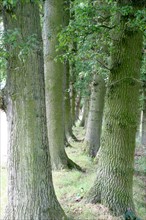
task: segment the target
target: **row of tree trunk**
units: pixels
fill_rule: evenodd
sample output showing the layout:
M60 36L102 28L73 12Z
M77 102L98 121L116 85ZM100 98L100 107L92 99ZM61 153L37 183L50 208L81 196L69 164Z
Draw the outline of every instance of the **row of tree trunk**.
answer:
M9 133L8 160L8 204L4 220L59 220L66 219L66 215L59 204L55 194L52 181L51 165L53 169L73 168L82 169L67 157L65 150L65 137L72 136L72 126L78 117L80 98L75 95L75 89L72 83L72 98L70 103L69 93L68 66L55 59L60 53L56 51L57 39L57 34L63 22L63 0L45 0L44 5L43 44L42 39L39 10L38 5L32 1L26 1L21 0L11 7L3 6L3 18L5 33L17 29L19 33L17 37L17 44L6 44L6 49L9 55L7 61L7 79L6 86L1 93L0 102L1 108L6 111L8 122ZM94 75L90 97L88 119L83 122L86 126L86 134L85 138L86 148L91 157L95 157L98 151L98 161L97 176L94 184L87 196L87 201L94 203L100 202L109 208L114 214L119 215L124 213L128 210L135 212L133 202L132 188L133 184L133 171L135 144L135 139L137 127L139 105L140 71L142 55L143 39L143 33L137 28L128 26L128 16L121 16L119 13L116 18L116 24L118 28L114 29L113 51L111 53L111 59L110 72L105 96L105 83L101 75ZM29 48L27 54L21 59L22 53L20 45L25 44L27 39L35 35L37 44ZM127 0L123 2L127 6ZM119 6L124 5L120 1ZM134 4L135 10L138 6Z

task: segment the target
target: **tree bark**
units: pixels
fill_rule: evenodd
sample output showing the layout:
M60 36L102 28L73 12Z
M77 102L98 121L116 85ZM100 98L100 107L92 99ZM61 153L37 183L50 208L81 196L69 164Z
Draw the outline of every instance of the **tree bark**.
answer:
M94 203L100 202L109 208L115 215L120 215L130 209L134 211L133 196L132 188L133 186L133 174L134 166L133 168L135 145L135 139L137 124L138 109L139 105L140 71L142 55L142 49L143 35L141 31L128 26L127 20L129 16L123 17L119 15L116 19L118 27L114 32L113 37L114 38L111 59L111 70L109 76L108 87L106 95L105 104L104 118L103 131L101 141L101 146L99 151L97 175L94 185L90 190L87 196L87 201Z
M8 60L6 92L7 98L7 106L6 110L8 122L9 135L8 146L8 204L5 215L4 220L61 220L66 218L64 213L60 205L57 200L53 187L51 169L47 132L45 100L44 81L43 56L42 47L41 31L38 7L36 3L25 3L21 0L12 10L3 9L3 16L5 29L5 33L10 33L7 31L13 31L17 29L19 33L16 39L15 46L9 43L5 46L9 55ZM21 52L20 45L26 45L26 41L35 35L37 43L34 48L30 46L30 47L22 62L19 56Z
M56 51L56 47L58 43L57 36L59 30L61 25L63 25L63 0L57 1L59 0L46 0L44 4L44 25L43 30L44 51L45 73L46 95L47 116L48 122L48 129L49 143L51 158L52 168L55 169L72 168L76 168L81 170L81 168L68 158L64 146L64 136L65 132L64 111L64 65L60 60L55 61L56 56L60 53Z
M95 75L94 78L94 80L92 84L92 89L90 99L90 104L88 118L86 130L85 139L85 143L86 147L85 151L87 152L89 156L94 157L95 157L100 146L100 139L102 127L103 109L104 105L105 87L105 83L103 77L100 75Z

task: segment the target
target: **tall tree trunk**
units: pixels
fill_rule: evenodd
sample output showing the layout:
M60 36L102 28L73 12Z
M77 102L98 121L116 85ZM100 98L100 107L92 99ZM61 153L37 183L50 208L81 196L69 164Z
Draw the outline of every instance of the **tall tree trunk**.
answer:
M13 11L4 9L3 19L4 18L5 33L10 33L16 30L20 33L16 37L14 44L8 43L6 47L9 54L8 61L6 93L7 95L6 106L6 110L8 121L9 136L8 155L8 204L5 215L4 220L60 220L65 218L65 215L57 200L54 190L52 182L51 168L47 132L45 101L44 82L43 56L42 49L41 29L40 27L39 10L36 3L25 3L21 0L12 10ZM30 47L26 54L24 56L22 61L19 56L23 52L20 48L21 45L26 45L26 41L35 35L37 41L35 47Z
M130 209L134 211L133 196L132 187L133 189L133 174L134 166L133 168L135 145L135 139L137 124L138 109L139 105L140 72L142 53L142 48L143 36L140 30L129 27L127 21L128 17L119 15L117 18L118 27L112 36L114 36L113 47L111 59L112 61L111 70L109 76L108 87L105 102L104 123L98 162L97 175L94 185L90 190L87 196L87 201L94 203L100 202L109 208L115 215L120 215Z
M92 84L92 89L90 99L90 104L88 118L87 124L85 137L86 151L91 157L95 157L100 146L100 139L102 127L103 109L104 105L105 87L105 82L102 76L100 75L95 75L94 78L94 80Z
M48 128L49 144L51 157L52 167L54 169L71 168L75 168L79 169L81 168L77 165L67 157L64 146L65 123L64 120L64 92L63 94L64 88L64 64L59 60L55 61L55 59L58 54L56 47L58 43L57 36L60 27L63 23L63 0L57 1L59 0L46 0L44 4L44 25L43 29L44 29L43 35L44 45L45 79L46 89L46 104L47 108Z
M66 59L64 63L65 85L65 128L66 144L68 147L69 143L68 141L69 139L72 135L72 126L71 113L71 109L70 92L70 65L69 60ZM66 1L64 1L64 17L63 21L64 27L67 27L69 23L70 19L70 1L68 0Z

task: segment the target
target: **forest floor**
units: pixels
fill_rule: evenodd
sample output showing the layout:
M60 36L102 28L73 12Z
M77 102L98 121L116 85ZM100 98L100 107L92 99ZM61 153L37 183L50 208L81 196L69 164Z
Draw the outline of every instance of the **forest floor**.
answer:
M58 199L62 206L66 214L73 220L115 220L120 219L110 215L109 211L103 206L100 204L92 205L94 204L85 204L84 200L84 196L88 191L93 184L94 180L96 176L96 165L93 160L86 155L83 150L84 148L84 142L77 142L71 141L72 148L68 147L66 150L69 157L71 159L87 171L82 173L75 170L69 171L64 170L60 172L53 172L53 179L56 192ZM135 157L135 164L134 187L134 198L136 209L137 214L142 220L146 220L146 147L137 146ZM79 140L81 140L84 138L85 132L83 128L77 126L74 129L74 133Z
M92 205L94 204L84 204L84 196L88 191L93 184L94 180L96 176L96 165L93 160L86 155L83 151L84 147L84 142L75 142L71 140L70 143L73 146L66 148L67 153L70 159L71 159L82 167L87 172L83 173L76 170L71 170L53 171L53 180L56 193L57 197L63 208L66 214L70 220L118 220L118 218L111 216L108 210L100 204ZM134 198L137 214L142 220L146 220L146 147L142 147L138 145L136 150L135 157L135 164L134 187ZM2 218L7 200L7 196L6 192L7 186L7 178L6 165L1 164L0 169L0 220L2 220ZM74 129L74 133L79 140L83 140L85 133L84 129L77 126Z

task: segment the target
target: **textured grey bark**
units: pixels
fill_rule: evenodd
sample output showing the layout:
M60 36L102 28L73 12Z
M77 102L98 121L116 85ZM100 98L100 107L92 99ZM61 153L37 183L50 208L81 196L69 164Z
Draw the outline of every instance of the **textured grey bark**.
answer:
M94 157L95 157L100 146L100 139L102 127L103 109L104 105L105 87L105 83L103 77L100 75L95 75L94 78L92 85L91 92L90 100L89 111L86 129L85 139L84 141L86 145L86 149L85 150L88 154L89 156Z
M41 32L38 6L34 3L23 3L23 1L19 1L13 11L9 10L3 9L3 15L5 31L11 30L12 31L16 29L19 31L19 35L16 40L16 45L7 44L6 48L9 55L8 59L6 92L7 98L7 106L6 110L8 122L8 129L9 133L8 142L8 204L5 215L4 220L61 220L65 219L65 215L57 200L53 187L51 169L47 131L45 102L44 81L43 58ZM27 38L35 34L38 43L36 47L31 48L24 57L23 61L19 58L20 50L20 44L25 43Z
M64 64L59 60L55 61L56 56L60 53L56 51L56 47L58 43L57 36L58 32L60 28L63 23L63 0L57 1L59 0L46 0L44 4L44 21L43 30L44 52L44 64L45 76L46 100L47 114L48 126L49 146L50 150L52 167L53 169L74 168L80 169L81 168L77 165L67 157L64 146L65 123L64 116Z
M97 176L93 186L90 190L87 196L87 201L94 203L100 202L109 208L115 215L121 215L130 209L134 211L133 198L133 180L135 141L139 103L140 76L140 72L142 56L142 49L143 35L140 30L128 27L127 21L128 17L124 17L118 16L116 19L118 26L118 28L114 30L113 37L114 35L113 48L111 58L111 70L109 76L107 94L106 92L105 105L104 118L103 131L101 139L101 146L99 152L97 172Z

